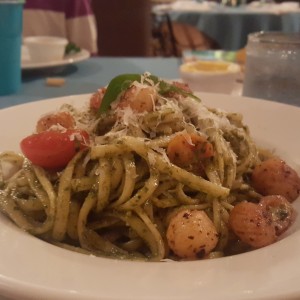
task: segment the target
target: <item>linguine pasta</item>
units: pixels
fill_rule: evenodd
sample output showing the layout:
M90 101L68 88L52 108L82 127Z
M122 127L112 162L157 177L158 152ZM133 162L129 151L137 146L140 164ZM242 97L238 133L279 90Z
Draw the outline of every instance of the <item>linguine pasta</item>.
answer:
M33 164L21 155L13 152L5 152L0 155L1 163L8 162L16 168L12 176L7 177L2 171L0 202L0 210L21 228L46 241L71 250L106 257L159 261L167 258L178 259L169 249L166 236L167 227L173 215L184 209L203 210L213 222L218 234L218 242L215 248L207 257L217 257L227 255L232 238L228 225L229 213L238 202L251 199L257 200L262 196L253 190L248 181L248 174L260 160L257 147L250 136L248 128L243 123L241 115L207 107L188 93L184 94L173 92L163 94L157 93L159 86L146 75L139 82L135 81L130 85L137 89L152 88L156 94L152 111L135 111L129 106L120 106L120 96L111 105L109 110L99 115L88 108L78 109L70 105L64 105L61 110L69 112L75 117L78 126L89 131L92 142L89 147L78 152L71 160L64 169L58 172L51 172ZM202 163L203 170L200 175L171 161L167 154L167 147L171 140L179 134L202 136L213 146L214 155Z

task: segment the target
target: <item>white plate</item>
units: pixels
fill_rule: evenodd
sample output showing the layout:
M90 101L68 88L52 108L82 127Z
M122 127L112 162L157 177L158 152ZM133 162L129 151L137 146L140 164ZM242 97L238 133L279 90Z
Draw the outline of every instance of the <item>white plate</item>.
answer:
M121 261L83 255L59 248L42 241L22 231L1 215L0 217L0 294L17 299L49 299L146 300L228 300L265 300L300 299L300 216L286 237L273 245L244 254L211 260L188 262L160 262L160 263ZM300 141L299 136L300 108L260 100L213 94L200 94L202 99L209 105L243 113L246 121L257 141L274 148L300 172ZM6 109L0 111L0 129L9 128L0 132L0 150L17 150L20 139L31 133L38 117L42 114L53 110L65 101L80 105L88 99L88 95L80 95L31 103ZM296 210L300 211L299 198L295 203ZM22 120L19 124L11 121Z
M30 59L30 58L27 47L23 45L22 47L21 58L21 66L22 70L40 69L52 67L58 67L65 66L67 65L76 63L87 59L90 57L90 53L86 50L85 49L81 49L79 53L70 54L64 57L63 59L59 60L40 62L36 62Z

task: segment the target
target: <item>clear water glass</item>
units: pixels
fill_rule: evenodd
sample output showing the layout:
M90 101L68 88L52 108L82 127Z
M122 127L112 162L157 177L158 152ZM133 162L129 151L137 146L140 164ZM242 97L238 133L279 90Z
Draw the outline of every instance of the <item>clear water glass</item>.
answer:
M257 32L249 35L246 50L246 62L243 95L250 97L272 100L296 105L300 105L300 33L266 32Z

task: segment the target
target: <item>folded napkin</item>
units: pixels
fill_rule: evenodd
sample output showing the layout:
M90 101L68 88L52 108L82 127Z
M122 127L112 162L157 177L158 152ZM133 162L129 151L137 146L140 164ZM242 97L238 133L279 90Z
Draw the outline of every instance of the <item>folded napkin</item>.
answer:
M204 11L208 11L213 9L214 7L218 5L217 3L213 2L205 1L201 2L189 1L185 0L187 1L180 0L182 1L177 1L172 4L171 6L173 11L200 11L198 12Z
M252 11L264 13L283 14L283 13L296 12L300 12L299 2L285 2L277 4L275 3L266 3L258 1L254 1L247 5L247 10Z

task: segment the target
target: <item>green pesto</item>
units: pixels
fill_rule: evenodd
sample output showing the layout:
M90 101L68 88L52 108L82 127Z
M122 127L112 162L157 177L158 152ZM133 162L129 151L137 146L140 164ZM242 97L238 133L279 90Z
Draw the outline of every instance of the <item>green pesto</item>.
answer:
M80 52L81 50L81 48L74 43L72 42L70 42L66 45L65 50L65 55L68 55Z

